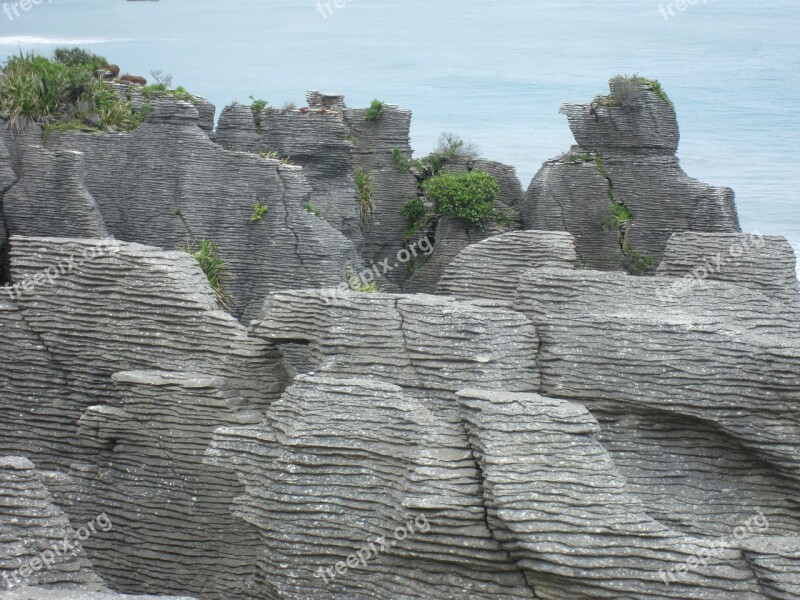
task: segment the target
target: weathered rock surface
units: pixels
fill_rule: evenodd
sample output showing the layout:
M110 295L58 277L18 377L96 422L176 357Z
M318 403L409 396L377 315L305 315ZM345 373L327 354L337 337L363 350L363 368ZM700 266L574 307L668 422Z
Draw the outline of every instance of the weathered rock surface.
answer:
M247 533L240 521L232 521L231 503L239 482L199 464L213 429L224 423L235 424L261 420L253 411L262 411L283 391L286 373L278 351L249 336L234 318L220 310L197 263L186 254L115 241L44 238L12 238L12 274L21 282L56 264L73 265L50 282L43 280L1 310L14 354L2 374L10 394L2 403L4 434L2 447L49 457L49 465L74 478L59 483L59 496L69 500L67 509L73 518L85 518L107 509L120 524L113 540L86 540L87 550L108 583L130 591L202 593L206 597L224 597L229 586L252 573L253 556L248 554ZM121 371L152 371L202 374L203 376L165 375L113 375ZM15 374L14 361L24 361Z
M658 273L667 276L685 278L683 285L691 285L700 280L725 281L755 290L778 302L796 306L800 300L796 268L796 258L789 242L783 237L754 234L721 234L684 232L674 234L669 240L662 262L659 266Z
M528 580L542 598L564 599L675 598L762 598L757 580L740 551L726 548L714 553L712 563L671 579L669 573L703 551L712 552L711 543L681 534L652 519L626 490L624 479L616 470L611 458L595 437L600 428L587 410L579 404L532 394L516 394L467 389L459 394L459 402L464 412L471 444L483 474L483 492L487 506L487 521L496 537L525 572Z
M778 600L794 600L800 596L800 536L783 538L761 537L748 540L742 544L746 556L761 583L767 598Z
M21 160L21 176L18 182L3 195L3 212L8 228L13 235L99 238L108 237L108 232L97 205L85 186L83 156L80 152L72 151L51 152L39 146L32 146L25 150Z
M512 300L517 290L520 278L528 270L541 267L574 268L577 262L574 240L570 233L549 231L522 231L498 235L468 246L451 261L438 284L437 293L468 299L489 298L499 300Z
M426 401L407 395L397 386L365 379L342 380L301 376L258 426L219 429L209 453L209 462L231 467L247 486L247 493L239 499L239 515L260 529L263 549L259 554L259 573L250 592L255 598L451 598L465 594L472 598L535 598L520 571L487 530L472 459L460 432L442 423L430 410ZM347 558L362 551L363 563Z
M411 111L387 104L379 118L373 121L366 118L364 109L344 109L344 120L350 129L351 135L356 141L354 151L355 164L369 176L372 186L372 198L375 206L364 227L365 247L363 256L365 264L395 257L401 249L406 223L401 213L404 204L417 196L417 179L409 172L401 171L395 162L392 151L396 148L405 156L411 156L410 137ZM404 269L396 269L385 276L387 281L401 287L407 275Z
M26 457L2 456L0 460L0 578L0 596L5 597L6 590L25 585L98 584L103 583L92 571L92 567L81 545L81 540L62 510L55 505L33 464ZM93 535L103 535L102 531Z
M179 593L188 591L204 598L228 599L252 574L257 552L254 533L245 522L233 516L233 499L244 491L235 477L228 472L201 463L215 427L260 422L261 413L252 409L222 378L193 373L172 373L161 371L130 371L113 374L113 379L122 390L121 401L89 408L81 420L80 434L87 444L98 447L97 476L91 481L90 492L100 509L113 521L115 529L93 546L96 568L118 590L153 593Z
M91 587L82 587L56 588L25 587L7 592L1 596L4 600L196 600L186 597L162 596L122 595L109 592L100 592Z
M536 333L524 317L495 302L457 302L450 298L436 296L368 294L352 292L328 295L326 290L304 290L271 294L265 302L261 319L251 327L251 334L266 341L279 344L292 342L308 344L310 358L315 372L322 375L351 378L374 378L439 399L442 419L455 410L454 393L466 386L509 389L515 391L535 391L539 385L535 354L538 343Z
M256 118L249 106L235 104L223 109L214 140L227 149L258 153L276 152L281 156L300 166L313 192L308 203L320 211L322 218L352 241L359 252L363 249L364 242L358 210L359 196L354 177L353 145L348 127L338 113L328 110L313 110L303 113L297 110L264 112Z
M570 231L575 238L577 251L585 267L604 270L618 270L622 259L618 233L605 227L606 212L611 204L610 195L627 206L632 216L627 241L634 250L659 262L671 235L679 231L724 232L740 232L732 189L711 186L690 178L683 172L675 155L679 138L677 120L672 106L647 86L643 86L641 105L628 109L596 101L590 104L567 104L562 107L578 145L562 157L546 162L531 183L521 212L526 228Z
M84 154L85 184L97 204L110 234L119 239L173 250L206 239L219 245L219 251L233 277L226 283L236 302L234 314L246 321L256 316L264 295L270 290L331 285L344 281L346 269L359 264L353 244L325 222L308 213L302 206L313 201L312 192L300 167L282 165L280 161L264 159L248 153L226 151L212 141L199 126L197 108L185 102L163 99L155 101L148 121L131 134L95 135L77 132L54 133L45 145L52 151L78 150ZM13 137L6 128L0 135L16 157L15 170L23 177L24 156L32 129L23 137ZM251 221L255 203L267 204L269 209L260 221Z

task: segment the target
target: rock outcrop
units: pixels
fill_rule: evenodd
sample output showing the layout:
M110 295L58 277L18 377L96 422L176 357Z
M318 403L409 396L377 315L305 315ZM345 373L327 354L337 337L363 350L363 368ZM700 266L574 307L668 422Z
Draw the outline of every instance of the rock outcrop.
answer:
M48 586L70 584L101 584L102 580L93 573L92 567L82 547L82 540L98 533L98 527L92 521L92 530L82 527L77 534L62 510L55 505L33 464L26 457L4 456L0 458L0 590L5 598L5 590L26 586Z
M682 279L680 285L689 287L702 280L724 281L755 290L778 302L796 307L800 299L796 267L796 258L789 242L783 237L754 234L685 233L675 233L669 240L663 260L657 269L659 274Z
M575 237L577 253L586 267L603 270L618 270L627 260L622 251L620 236L625 235L626 248L658 265L672 233L685 231L733 233L740 231L732 189L711 186L690 178L683 172L675 155L679 138L676 116L672 105L648 84L641 84L641 103L630 107L617 106L607 97L600 97L590 104L567 104L560 109L567 117L577 145L561 157L546 162L531 183L521 212L526 228L569 231ZM632 216L623 233L606 223L612 200L623 203Z
M216 244L232 276L226 284L235 301L234 314L245 321L256 317L264 295L271 290L338 284L345 279L346 270L360 264L353 244L324 221L308 213L302 206L312 201L312 191L300 167L282 165L279 160L263 159L253 154L222 150L199 126L198 110L189 103L167 99L155 100L148 122L130 134L95 135L78 132L53 133L45 147L55 152L78 151L84 154L85 185L98 207L109 233L118 239L172 250L193 245L204 238ZM7 129L0 135L18 158L14 168L21 179L25 177L27 137L13 137ZM252 221L255 203L269 206L261 220ZM39 235L52 232L39 229Z
M223 110L214 139L225 148L254 153L276 153L279 157L301 166L312 191L308 204L319 210L322 218L352 241L359 252L363 249L364 243L358 209L359 195L353 173L354 161L354 148L349 129L339 114L324 107L304 112L297 110L282 111L270 109L256 115L251 107L235 103Z

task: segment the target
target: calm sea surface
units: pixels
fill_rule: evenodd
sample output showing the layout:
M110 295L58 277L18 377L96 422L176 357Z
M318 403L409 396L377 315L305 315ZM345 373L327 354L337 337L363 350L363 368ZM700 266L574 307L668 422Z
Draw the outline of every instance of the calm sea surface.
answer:
M418 154L429 152L440 131L453 131L477 144L485 156L515 165L525 188L543 161L568 149L573 139L558 107L565 102L591 100L613 75L637 73L659 79L675 103L683 136L679 155L689 176L734 188L744 229L788 236L800 252L800 164L796 153L800 133L800 1L699 0L671 17L659 14L659 0L562 0L554 2L523 0L338 0L342 8L315 6L315 0L161 0L157 2L113 0L43 0L12 20L0 12L0 58L28 48L48 53L58 45L83 45L121 65L124 71L147 76L154 67L174 75L174 81L222 107L234 100L247 101L250 95L266 98L275 106L291 100L303 106L306 89L344 93L350 106L365 106L375 97L413 109L412 142Z

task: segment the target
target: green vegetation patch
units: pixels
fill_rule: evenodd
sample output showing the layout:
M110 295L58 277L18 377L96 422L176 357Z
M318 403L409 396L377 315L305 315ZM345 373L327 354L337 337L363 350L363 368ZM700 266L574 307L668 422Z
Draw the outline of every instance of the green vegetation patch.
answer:
M366 109L365 114L365 118L369 121L375 121L379 119L384 113L385 107L385 103L375 98L372 102L369 108Z
M446 173L428 180L425 185L426 194L429 200L433 202L439 215L455 217L460 220L466 229L485 230L486 223L490 220L507 221L507 216L496 207L495 203L499 196L499 186L496 179L491 175L482 171L476 170L465 173Z
M202 240L197 244L192 244L182 249L191 255L199 264L214 292L218 304L223 310L230 311L233 305L233 299L229 292L224 288L224 281L230 277L223 259L220 257L218 245L207 240Z
M95 77L95 71L106 64L106 59L76 48L71 50L59 49L54 53L58 58L50 59L30 53L9 58L3 66L0 81L0 116L8 121L13 130L19 131L33 125L50 126L46 132L72 130L95 131L131 131L137 128L148 118L149 106L136 110L129 99L119 96L109 84Z
M373 186L372 179L369 173L364 170L360 167L356 167L354 170L356 185L359 192L359 214L362 225L366 225L370 217L374 212L375 206L373 195Z

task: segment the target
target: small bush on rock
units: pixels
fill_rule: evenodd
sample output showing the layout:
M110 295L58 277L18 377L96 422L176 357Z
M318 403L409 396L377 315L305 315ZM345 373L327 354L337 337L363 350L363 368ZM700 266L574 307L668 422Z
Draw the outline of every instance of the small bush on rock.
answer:
M496 201L499 196L499 186L495 178L486 172L476 170L465 173L446 173L428 180L425 185L426 194L429 200L434 203L438 215L457 217L468 230L472 229L484 231L488 220L507 221L507 216L495 206Z

